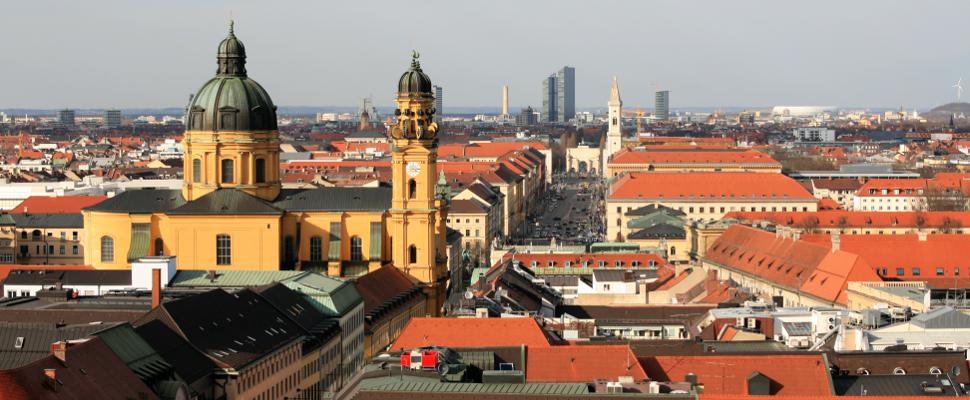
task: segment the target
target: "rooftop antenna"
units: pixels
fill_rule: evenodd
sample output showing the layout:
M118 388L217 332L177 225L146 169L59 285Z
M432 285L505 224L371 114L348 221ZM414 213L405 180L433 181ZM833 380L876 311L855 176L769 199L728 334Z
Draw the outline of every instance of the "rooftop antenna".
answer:
M957 99L958 103L961 99L963 89L962 84L962 78L963 77L959 78L956 84L951 87L956 89L957 97Z

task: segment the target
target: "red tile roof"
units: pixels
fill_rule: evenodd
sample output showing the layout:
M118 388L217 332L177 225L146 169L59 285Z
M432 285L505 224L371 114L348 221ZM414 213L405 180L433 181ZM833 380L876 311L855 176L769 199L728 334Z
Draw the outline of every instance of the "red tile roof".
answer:
M920 241L918 234L883 234L843 235L839 238L841 250L860 255L874 270L886 269L885 278L912 281L926 281L934 286L942 288L970 288L970 236L961 234L928 234L925 241ZM826 234L801 235L803 239L814 242L827 247L831 247L831 236ZM914 277L913 268L919 268L920 275ZM897 268L903 268L904 275L897 274Z
M17 368L0 371L0 399L6 400L83 399L152 399L158 398L100 338L93 338L83 342L70 345L66 351L66 362L61 361L52 355ZM45 369L53 369L57 380L57 391L47 388Z
M534 319L530 318L412 318L391 347L395 350L429 346L464 347L518 346L523 345L531 347L545 347L550 345L542 330Z
M360 294L364 301L365 314L386 302L417 285L399 269L389 265L385 265L358 278L354 282L356 288Z
M734 164L738 165L745 164L763 164L780 168L781 164L765 153L753 150L736 150L727 148L722 151L705 150L695 151L686 149L674 151L664 150L652 150L636 149L622 150L613 156L608 163L612 165L629 164Z
M819 228L914 228L921 226L926 228L959 227L970 227L970 212L951 211L911 212L902 211L892 212L854 211L832 210L830 211L804 212L731 212L726 214L724 218L731 218L747 223L754 223L760 221L766 221L772 224L802 228L813 226Z
M861 256L844 251L832 251L826 246L804 240L798 240L742 225L734 225L729 228L717 239L704 256L705 260L735 270L763 278L785 287L797 289L806 294L839 304L847 304L846 286L849 281L882 281Z
M508 141L506 142L484 142L467 144L461 143L439 145L438 154L440 156L477 157L499 157L505 155L510 152L527 148L532 148L546 151L547 147L544 143L537 141L530 142L516 141Z
M659 255L652 253L516 253L511 255L511 259L515 260L527 267L535 269L548 268L550 262L554 262L552 267L560 268L565 267L566 261L570 261L573 268L581 268L584 262L588 262L590 268L599 268L599 262L604 261L604 268L620 268L624 269L633 267L633 262L637 260L639 268L648 268L652 260L655 268L660 268L666 265L666 261ZM616 266L617 261L621 262L620 266ZM534 261L537 267L531 266Z
M619 376L632 376L636 382L646 380L647 376L631 349L626 345L582 345L578 346L528 347L527 354L526 383L556 383L571 382L575 383L590 382L599 379L606 379L615 382Z
M722 201L777 201L790 200L815 201L814 197L796 181L782 174L749 172L647 172L625 174L610 187L609 199L664 199L674 201L696 200L705 201L717 200Z
M688 372L697 375L698 383L704 385L704 395L747 395L747 377L756 371L772 380L772 394L783 396L795 395L808 396L830 396L832 392L829 377L828 367L821 354L795 355L785 355L772 354L759 356L745 355L662 356L639 358L650 379L665 381L683 381Z
M50 213L54 214L69 213L73 214L80 213L83 208L89 207L97 204L107 199L107 196L95 195L90 196L62 196L58 197L36 196L29 197L8 212L14 214L24 213L41 214L45 214Z

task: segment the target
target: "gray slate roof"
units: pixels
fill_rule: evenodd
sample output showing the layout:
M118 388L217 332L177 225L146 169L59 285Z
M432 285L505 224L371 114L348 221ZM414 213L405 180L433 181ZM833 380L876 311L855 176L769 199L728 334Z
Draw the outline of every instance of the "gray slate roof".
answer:
M131 272L127 270L57 270L55 264L48 270L12 270L3 283L7 285L52 285L58 282L67 285L106 285L127 286L131 285Z
M83 209L86 211L109 212L122 213L145 214L159 212L166 212L181 206L186 202L182 195L181 190L173 189L164 189L160 190L152 189L141 189L139 190L128 190L105 200L97 204Z
M220 189L212 192L167 212L170 215L281 215L282 211L262 200L243 191L232 189Z
M288 211L385 211L391 207L391 199L392 195L391 188L383 187L368 188L356 187L329 187L327 188L319 188L281 194L280 198L274 203L275 207Z
M681 239L686 238L686 232L682 227L665 224L659 224L634 232L627 237L630 239L653 239L666 238Z
M948 306L935 309L912 318L911 323L924 329L964 329L970 326L970 316L952 307Z
M53 324L39 323L0 322L0 369L7 369L19 367L50 355L50 344L60 340L72 340L86 338L95 332L114 325L96 324L84 324L72 325L56 328ZM18 337L23 337L23 344L18 350L15 346Z
M79 213L74 213L40 214L28 213L30 214L10 214L14 220L18 228L83 228L83 215Z

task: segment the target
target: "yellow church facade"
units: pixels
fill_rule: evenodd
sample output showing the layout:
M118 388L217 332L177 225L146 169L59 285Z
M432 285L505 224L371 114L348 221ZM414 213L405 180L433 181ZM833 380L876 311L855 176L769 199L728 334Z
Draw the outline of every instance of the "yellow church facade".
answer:
M446 254L448 198L438 181L436 162L437 136L430 79L421 70L416 53L411 66L399 79L397 122L389 131L393 141L393 187L351 188L281 189L279 174L279 136L276 119L276 109L265 89L248 77L245 68L245 49L230 27L230 34L219 44L217 75L206 83L191 100L186 112L184 179L182 190L129 190L83 210L87 246L84 251L85 263L97 269L126 269L137 258L156 255L175 256L178 269L221 270L314 269L333 276L356 277L391 263L427 287L429 313L436 314L443 302L448 273Z

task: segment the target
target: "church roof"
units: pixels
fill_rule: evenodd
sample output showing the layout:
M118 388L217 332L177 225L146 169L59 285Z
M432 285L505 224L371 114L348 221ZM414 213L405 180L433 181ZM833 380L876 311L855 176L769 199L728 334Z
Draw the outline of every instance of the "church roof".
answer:
M628 239L649 239L668 238L681 239L686 238L686 233L683 227L665 224L658 224L639 230L628 235Z
M256 197L235 189L219 189L167 212L170 215L279 215L283 212L270 204Z
M161 212L166 212L186 204L186 202L182 195L181 190L173 189L155 190L157 189L139 189L137 190L128 190L114 196L92 206L82 209L85 211L108 212L143 214Z
M637 208L627 212L625 215L630 216L644 216L651 215L655 213L663 213L667 215L681 217L686 216L686 213L660 204L651 204L646 206Z
M273 205L277 208L288 211L385 211L391 207L391 188L383 187L330 187L310 189L282 195Z

